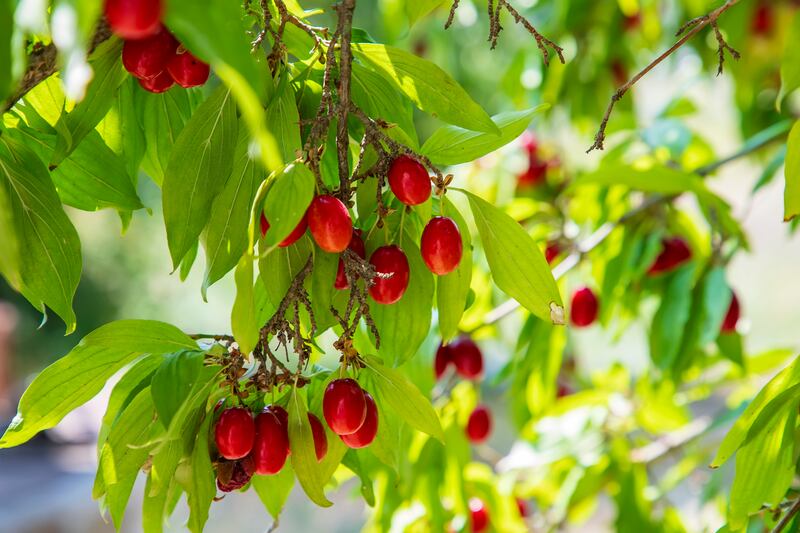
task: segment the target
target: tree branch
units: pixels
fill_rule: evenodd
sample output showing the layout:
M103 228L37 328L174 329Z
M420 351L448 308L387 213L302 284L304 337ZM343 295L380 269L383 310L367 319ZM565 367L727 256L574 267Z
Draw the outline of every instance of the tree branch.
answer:
M340 190L340 195L344 200L350 197L350 178L348 162L349 140L348 126L347 122L349 113L352 60L351 44L352 22L356 0L343 0L336 6L339 14L339 27L341 36L337 113L337 148Z
M627 82L617 89L613 95L601 122L593 144L587 151L588 153L596 149L603 150L604 146L606 128L616 103L642 78L691 39L705 27L710 25L714 29L718 44L719 65L718 74L722 72L724 60L724 51L728 50L735 59L740 58L739 53L726 43L717 25L718 18L731 7L739 2L739 0L727 0L723 5L706 15L692 20L683 25L677 32L677 36L684 35L681 39L654 60Z
M781 533L789 524L798 512L800 512L800 497L794 503L786 514L782 518L772 531L771 533Z

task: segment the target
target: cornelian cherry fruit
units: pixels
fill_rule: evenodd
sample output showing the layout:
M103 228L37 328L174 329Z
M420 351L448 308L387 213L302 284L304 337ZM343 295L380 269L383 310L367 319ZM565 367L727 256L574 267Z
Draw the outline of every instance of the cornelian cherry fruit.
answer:
M429 221L422 233L420 248L422 257L429 270L436 275L444 275L448 274L457 268L461 260L463 252L462 238L458 227L452 219L438 215Z
M721 326L721 333L734 333L740 317L740 305L737 296L734 292L725 317Z
M244 408L229 408L222 412L215 426L215 442L220 455L227 459L240 459L248 455L253 447L256 433L254 420L250 412Z
M319 463L326 456L328 449L328 444L325 430L320 421L314 414L308 413L307 415L312 431L314 442L316 456Z
M572 304L571 319L574 326L579 327L586 327L591 325L597 319L599 308L599 302L593 291L586 286L574 292L572 299Z
M287 247L293 244L305 234L308 225L307 212L298 223L291 233L278 244L279 247ZM270 225L266 217L262 212L260 219L260 227L262 238L266 236L267 231L270 229Z
M177 41L166 28L162 27L155 35L139 40L129 40L124 43L122 51L122 59L125 69L134 76L141 79L149 79L161 74L165 69L167 64L174 55L178 45Z
M152 35L159 30L164 6L162 0L106 0L104 9L107 20L113 32L124 39L141 39Z
M287 426L282 423L278 416L271 409L266 409L255 417L256 436L252 452L255 463L255 470L258 475L273 475L278 473L283 467L287 459L289 447Z
M404 252L396 245L382 246L374 251L369 261L375 269L376 273L389 276L385 277L377 275L373 280L373 284L369 289L369 294L377 303L386 305L395 303L401 299L408 287L410 275L409 263Z
M138 81L141 87L150 92L156 94L165 92L171 88L174 84L174 81L167 71L163 71L151 79L139 79Z
M441 378L449 366L453 363L451 350L449 345L445 345L442 343L437 350L434 363L435 376L437 380Z
M469 506L471 518L472 530L473 533L482 533L488 530L489 526L489 514L483 501L478 498L471 498L469 502Z
M648 270L648 274L653 275L659 274L671 271L692 258L692 254L691 249L683 238L679 237L671 237L662 240L662 249L654 262Z
M370 445L374 441L378 428L378 411L373 397L368 393L364 392L366 404L366 416L364 421L360 428L355 433L339 436L348 447L356 449L363 448Z
M549 265L561 254L561 249L560 245L556 242L549 242L546 247L544 255L546 260Z
M530 512L529 507L526 501L520 498L516 498L516 502L518 510L520 516L524 518L529 516Z
M488 437L491 431L492 424L490 411L484 406L477 406L470 415L468 421L466 428L466 433L470 441L476 444L484 442Z
M467 336L461 336L448 345L452 360L458 374L467 379L477 379L482 375L483 369L483 357L480 349L474 341Z
M417 205L426 202L431 194L431 181L428 173L423 165L411 157L406 155L398 156L392 163L388 173L389 184L392 191L401 202L407 205Z
M331 430L338 435L350 435L359 430L367 417L367 404L364 392L356 381L349 378L333 380L326 389L323 399L323 414L326 421Z
M189 88L199 86L205 84L208 79L210 72L210 68L208 64L201 61L181 46L176 54L173 55L166 67L169 73L175 81L177 83L184 88Z
M361 229L354 229L348 248L364 260L366 256L366 254L364 242L361 236L362 234ZM338 264L338 268L334 286L338 290L343 290L349 288L349 284L346 276L343 259L340 258Z
M353 227L352 221L346 206L337 198L327 195L321 195L314 198L307 211L308 223L311 234L315 241L322 250L332 253L339 253L345 250L352 239Z

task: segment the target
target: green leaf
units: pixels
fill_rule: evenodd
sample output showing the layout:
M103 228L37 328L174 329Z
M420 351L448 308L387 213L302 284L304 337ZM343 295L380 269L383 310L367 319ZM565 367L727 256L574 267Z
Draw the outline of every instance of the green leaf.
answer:
M177 482L173 479L170 480L168 489L155 492L153 492L153 477L152 472L148 477L143 498L142 511L142 527L143 533L163 533L163 528L165 520L165 513L167 513L171 502L175 501L180 497L182 490Z
M247 248L249 239L248 232L251 208L258 187L264 178L264 171L248 154L249 136L241 125L232 174L219 195L214 199L206 228L202 236L203 245L206 251L206 271L202 289L204 300L207 288L220 279L235 266Z
M692 300L694 266L690 264L677 270L671 275L661 300L661 304L653 319L650 334L650 346L651 358L656 365L663 370L671 368L677 356L685 328L689 317Z
M409 21L410 26L412 26L419 20L443 3L443 0L405 0L405 8Z
M307 409L305 396L297 388L293 388L291 393L288 407L289 419L289 436L291 452L291 464L297 476L298 481L309 498L317 504L323 507L328 507L333 504L324 495L324 486L327 481L317 461L312 430L307 417Z
M298 153L302 148L300 129L300 119L292 86L288 82L289 76L285 76L277 88L275 94L266 111L266 123L275 138L279 152L284 163L288 163L297 159Z
M314 251L314 258L313 275L311 279L311 304L316 321L318 334L336 323L335 319L330 310L334 297L338 292L334 287L335 280L338 272L339 254L327 253L316 247Z
M389 305L373 303L370 307L372 317L380 335L380 346L377 351L385 360L394 362L395 367L400 365L414 355L427 336L431 323L434 288L433 276L422 260L419 249L408 235L403 235L400 245L407 257L410 269L409 285L403 297L396 303Z
M472 248L470 232L465 220L454 205L445 197L443 197L443 207L444 215L454 219L461 233L463 253L459 266L452 272L444 276L438 276L436 281L437 285L437 302L439 330L444 341L452 339L458 332L458 326L465 309L470 288L472 273Z
M268 476L262 475L254 475L251 480L251 485L272 517L277 520L286 503L295 481L295 475L290 463L288 464L277 474Z
M167 355L158 369L153 376L151 384L151 390L155 407L160 421L165 428L169 427L173 418L198 382L205 382L200 375L208 373L203 371L205 353L198 351L183 351Z
M253 266L254 259L249 255L244 255L239 262L235 270L236 296L231 313L231 325L233 334L236 339L242 353L250 354L258 342L260 325L256 319L256 310L254 297Z
M17 414L0 441L0 448L7 448L24 443L40 431L54 427L64 416L96 395L111 376L130 362L145 353L169 353L181 350L197 349L196 343L175 327L161 322L141 320L122 320L105 325L86 336L71 352L48 367L37 376L22 396Z
M215 475L210 458L209 441L210 428L213 417L208 413L199 429L189 463L191 475L184 488L187 494L187 500L190 510L190 514L187 527L194 533L202 533L208 518L209 510L216 493Z
M282 173L278 174L270 189L265 202L264 211L271 227L265 236L265 245L270 246L275 246L288 236L295 228L303 217L314 196L315 184L315 177L303 163L289 164Z
M171 90L164 93L158 94L145 93L142 97L142 124L146 133L146 148L142 168L157 184L162 185L172 150L181 132L192 115L194 110L197 106L195 102L197 93L185 90Z
M448 123L475 131L482 131L499 135L500 131L488 115L470 96L462 87L437 65L400 49L378 44L362 43L354 43L352 47L354 56L368 65L408 97L419 109Z
M372 375L373 380L383 401L410 426L439 440L444 442L444 435L441 423L431 403L399 370L386 367L375 357L367 356L365 360L367 369Z
M375 507L375 497L373 483L369 476L368 472L362 465L357 450L351 448L345 455L343 459L342 464L358 476L361 483L360 492L366 504L370 507Z
M14 63L15 56L14 47L14 9L17 3L10 0L2 0L0 3L0 33L3 37L0 40L0 102L5 102L12 89L13 77L12 67Z
M437 129L426 141L420 150L422 154L427 156L434 164L445 165L455 165L473 161L498 149L515 139L524 132L534 115L548 108L548 104L543 104L534 108L523 111L501 113L491 118L501 132L500 136L490 133L482 133L448 125Z
M410 141L409 147L414 148L418 147L418 140L413 118L413 109L408 99L404 98L402 94L396 90L394 86L377 73L355 62L352 71L352 84L351 88L353 102L358 106L370 117L379 117L387 122L396 124L403 131Z
M782 103L786 97L800 86L800 16L795 15L790 29L786 32L785 37L784 54L781 63L780 73L781 77L781 88L776 100L776 107L780 112Z
M493 278L498 287L535 315L544 320L549 320L556 324L564 324L564 310L559 292L551 271L538 245L517 222L508 215L482 199L465 191L461 191L468 197Z
M263 282L267 297L273 309L277 309L279 305L287 293L293 279L305 265L311 253L312 246L307 235L291 246L275 248L260 258L259 263L259 275Z
M685 192L694 192L706 190L702 179L695 174L660 165L656 165L649 168L639 168L616 161L604 164L594 172L586 174L577 179L570 185L570 189L585 185L598 185L602 186L623 185L633 189L648 192L664 194L679 194Z
M787 221L791 220L800 213L800 121L796 121L791 130L787 142L787 149L784 168L785 176L784 209L784 220Z
M172 151L163 184L163 208L169 248L174 268L177 268L183 258L193 245L208 221L208 213L214 201L231 175L238 131L235 105L229 92L223 88L219 88L199 107L180 134Z
M9 231L13 225L13 234L19 246L19 256L11 261L17 265L20 285L16 287L37 309L44 313L46 306L54 310L65 322L68 334L75 330L76 322L72 302L80 277L82 264L79 236L63 209L46 167L33 151L23 144L5 135L0 138L0 195L0 211L5 213L4 231ZM2 270L10 269L7 263Z
M87 89L85 97L72 111L59 119L63 126L56 125L56 130L60 132L65 129L69 132L69 136L60 135L50 165L58 165L66 158L97 125L114 105L118 89L127 75L123 67L121 59L122 41L115 37L101 44L95 52L90 63L94 73L94 77Z

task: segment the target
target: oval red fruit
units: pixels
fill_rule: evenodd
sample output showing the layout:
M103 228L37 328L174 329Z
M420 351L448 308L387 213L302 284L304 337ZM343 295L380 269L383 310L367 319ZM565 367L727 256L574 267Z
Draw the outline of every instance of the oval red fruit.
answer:
M670 271L689 260L692 256L691 250L685 240L681 236L662 239L662 249L655 261L650 267L648 271L650 275L658 274Z
M476 379L482 375L483 367L483 357L480 349L474 341L467 336L461 336L448 345L454 365L458 374L467 379Z
M316 457L319 463L325 456L327 454L328 446L327 438L325 430L320 421L314 414L308 413L307 415L312 431L314 441Z
M138 40L129 40L124 43L122 53L122 59L125 69L134 76L141 79L153 78L164 71L168 62L173 56L178 45L177 41L167 29L162 27L156 34L150 37Z
M283 467L287 459L289 446L287 428L273 411L268 408L255 417L256 434L252 454L255 464L255 472L261 475L273 475L278 473Z
M355 433L362 425L367 415L367 406L364 392L356 381L349 378L333 380L326 389L323 399L323 414L326 421L331 430L338 435L347 435Z
M359 449L368 446L374 441L378 428L378 411L373 398L369 393L364 392L364 396L366 401L366 416L364 421L360 428L354 433L347 435L341 435L340 437L345 444L350 448Z
M452 354L449 345L440 344L439 348L437 350L434 363L435 376L437 380L440 379L447 369L447 368L452 362Z
M466 428L466 433L470 441L476 444L484 442L488 437L491 431L492 424L490 411L484 406L477 406L470 415L468 421Z
M358 229L354 229L348 248L350 250L357 254L360 258L365 259L366 255L365 246L361 236L362 232ZM334 286L338 290L343 290L349 287L344 267L344 261L340 257L338 264L338 268Z
M149 79L138 79L140 86L151 93L156 93L156 94L165 92L171 88L174 84L174 82L169 74L165 71L164 71L154 77Z
M410 275L409 263L404 252L396 245L382 246L374 251L369 261L373 266L377 274L387 275L389 277L376 276L373 280L373 284L369 289L370 296L378 303L387 305L395 303L401 299L408 287Z
M489 515L484 503L478 498L471 498L469 502L469 506L471 518L472 530L473 533L482 533L488 530L489 524Z
M571 316L572 324L577 327L586 327L591 325L597 319L599 307L599 302L595 294L591 289L585 287L578 290L573 294L572 301L572 309Z
M246 408L229 408L222 412L215 426L215 442L220 455L227 459L239 459L248 455L253 447L255 436L255 425L252 415Z
M422 233L420 248L422 257L426 265L431 272L438 275L446 275L456 269L461 261L463 250L462 238L458 227L454 221L448 217L436 216L429 221Z
M525 518L529 516L530 511L527 502L520 498L516 498L516 502L519 513L521 517Z
M545 252L545 258L548 264L550 264L561 254L561 249L560 245L556 242L549 242L546 247Z
M339 253L345 250L351 241L353 230L352 220L346 206L337 198L327 195L321 195L314 198L309 207L307 215L309 228L312 236L320 248L327 252L334 253Z
M725 317L721 326L721 333L732 333L736 331L736 327L740 317L740 305L736 293L732 293L732 298Z
M198 59L188 51L179 49L177 53L173 55L167 65L167 70L177 84L185 88L189 88L199 86L205 84L208 79L210 72L210 68L208 64Z
M304 235L308 226L307 214L306 212L291 233L278 244L279 247L287 247L293 244ZM260 220L260 226L262 238L266 236L267 231L270 229L270 225L265 215L262 212Z
M117 35L126 39L141 39L152 35L157 32L160 26L163 9L163 0L105 0L105 14L112 31Z
M392 163L388 173L390 188L397 198L403 203L407 205L417 205L425 202L431 196L431 181L428 173L424 166L414 159L406 155L398 156Z

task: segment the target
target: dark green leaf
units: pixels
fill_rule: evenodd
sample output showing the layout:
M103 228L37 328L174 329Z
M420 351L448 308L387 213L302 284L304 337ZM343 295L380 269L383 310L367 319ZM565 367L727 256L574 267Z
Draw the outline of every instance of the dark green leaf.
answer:
M307 235L289 247L276 248L265 255L259 260L259 275L262 280L269 301L275 310L287 293L293 279L305 265L311 253L311 245Z
M295 228L303 217L314 195L315 179L308 167L300 163L288 165L283 172L277 175L273 184L270 189L265 202L264 211L271 227L264 238L266 246L275 246L287 237Z
M792 128L787 141L787 150L784 169L785 175L784 210L784 220L787 221L792 219L800 213L800 121L797 121Z
M461 232L463 253L459 266L452 272L444 276L437 276L437 302L439 329L444 342L451 339L458 333L458 326L466 306L472 275L472 250L471 237L466 222L455 206L445 197L443 197L443 213L455 221Z
M186 123L191 117L196 106L195 99L193 91L177 90L171 90L164 93L158 94L146 93L140 97L143 106L142 117L143 129L147 132L145 157L142 162L142 168L157 184L161 185L163 181L173 147Z
M291 464L297 476L298 481L310 499L322 507L328 507L333 504L324 495L324 486L327 481L317 461L312 431L307 416L306 400L303 393L295 388L289 396L290 400L288 405L289 421L289 436L291 451Z
M165 428L169 427L173 418L198 382L202 380L201 375L204 369L203 365L205 354L199 351L183 351L167 355L158 369L153 376L151 384L151 390L155 407L160 421Z
M676 359L683 335L690 313L694 271L694 267L690 264L679 269L670 276L660 306L653 319L650 334L650 351L653 362L660 368L665 370L672 367Z
M395 89L394 85L375 72L355 62L352 73L352 101L371 117L379 117L387 122L396 124L410 141L409 147L415 148L419 145L413 119L413 110L409 101L399 92Z
M256 475L252 477L251 484L266 508L272 517L277 520L286 503L295 481L295 474L290 464L287 464L278 474L269 476Z
M267 109L267 126L274 137L280 154L284 163L288 163L297 159L298 153L302 147L300 135L300 120L292 85L288 83L288 76L286 76L276 89L276 93Z

